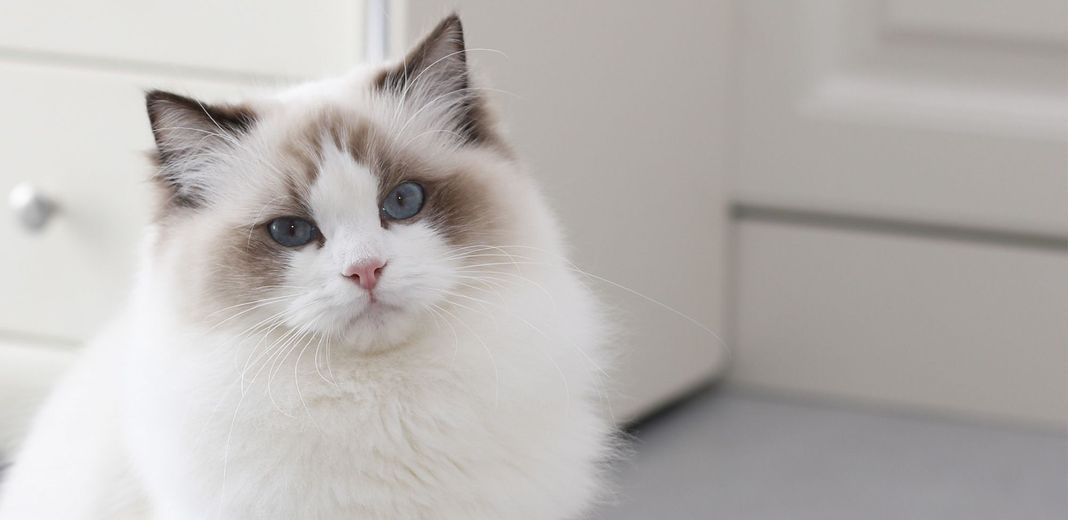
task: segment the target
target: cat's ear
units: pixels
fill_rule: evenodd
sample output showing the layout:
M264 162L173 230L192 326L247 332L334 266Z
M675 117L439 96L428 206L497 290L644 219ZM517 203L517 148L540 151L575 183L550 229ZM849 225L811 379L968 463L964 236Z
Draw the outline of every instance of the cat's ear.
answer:
M205 170L213 154L232 146L255 122L255 113L246 107L209 105L188 97L154 89L146 94L146 106L156 144L159 167L157 178L171 193L170 203L186 206L197 206L204 202L204 192L209 185Z
M392 95L418 115L431 120L431 124L454 134L466 143L482 143L491 139L492 127L481 96L471 86L462 23L456 13L445 18L416 45L398 65L382 71L375 81L375 88Z

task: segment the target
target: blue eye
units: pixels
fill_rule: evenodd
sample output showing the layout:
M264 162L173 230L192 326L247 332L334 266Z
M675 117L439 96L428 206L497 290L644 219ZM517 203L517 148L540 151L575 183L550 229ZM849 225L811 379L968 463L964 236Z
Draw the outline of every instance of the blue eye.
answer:
M278 244L288 247L297 247L302 246L310 242L317 237L318 230L314 224L306 220L296 217L281 217L273 220L269 223L268 230L270 235Z
M401 220L410 218L419 213L423 206L424 202L424 191L421 185L411 181L398 184L384 199L382 203L382 212L389 218L395 220Z

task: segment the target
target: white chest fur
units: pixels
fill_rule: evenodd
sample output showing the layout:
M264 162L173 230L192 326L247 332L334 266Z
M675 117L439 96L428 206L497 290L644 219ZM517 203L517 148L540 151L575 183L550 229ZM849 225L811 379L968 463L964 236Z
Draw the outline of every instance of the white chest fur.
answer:
M161 341L158 328L141 340L155 344L131 347L127 392L132 420L125 425L133 460L158 511L178 513L173 518L487 518L571 518L592 499L605 450L604 437L607 425L601 416L597 381L585 332L564 327L576 316L557 309L519 327L506 317L492 320L456 309L455 322L433 324L417 343L396 351L361 357L333 351L328 366L324 347L313 342L294 342L288 356L281 354L260 367L219 333L192 346L180 340Z

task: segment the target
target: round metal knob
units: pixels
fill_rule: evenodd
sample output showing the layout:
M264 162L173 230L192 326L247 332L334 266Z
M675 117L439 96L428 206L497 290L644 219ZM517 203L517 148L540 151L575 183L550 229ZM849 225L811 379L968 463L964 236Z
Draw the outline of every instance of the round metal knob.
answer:
M14 187L9 194L9 203L17 219L24 229L31 232L38 232L46 226L56 212L57 207L56 203L39 190L29 183L21 183Z

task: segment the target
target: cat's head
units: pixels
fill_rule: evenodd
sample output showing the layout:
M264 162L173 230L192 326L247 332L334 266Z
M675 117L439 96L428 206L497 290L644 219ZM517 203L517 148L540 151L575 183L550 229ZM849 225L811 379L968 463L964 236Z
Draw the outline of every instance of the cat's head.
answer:
M495 247L514 243L538 212L529 182L518 171L489 113L480 90L471 86L461 22L455 15L445 19L397 65L352 74L346 78L304 85L273 98L237 105L215 106L157 90L147 94L147 107L157 145L157 182L162 190L154 265L167 278L181 311L207 324L226 323L238 329L278 327L302 335L318 334L365 349L383 348L405 341L454 294L462 293L477 276L471 265L504 258Z

